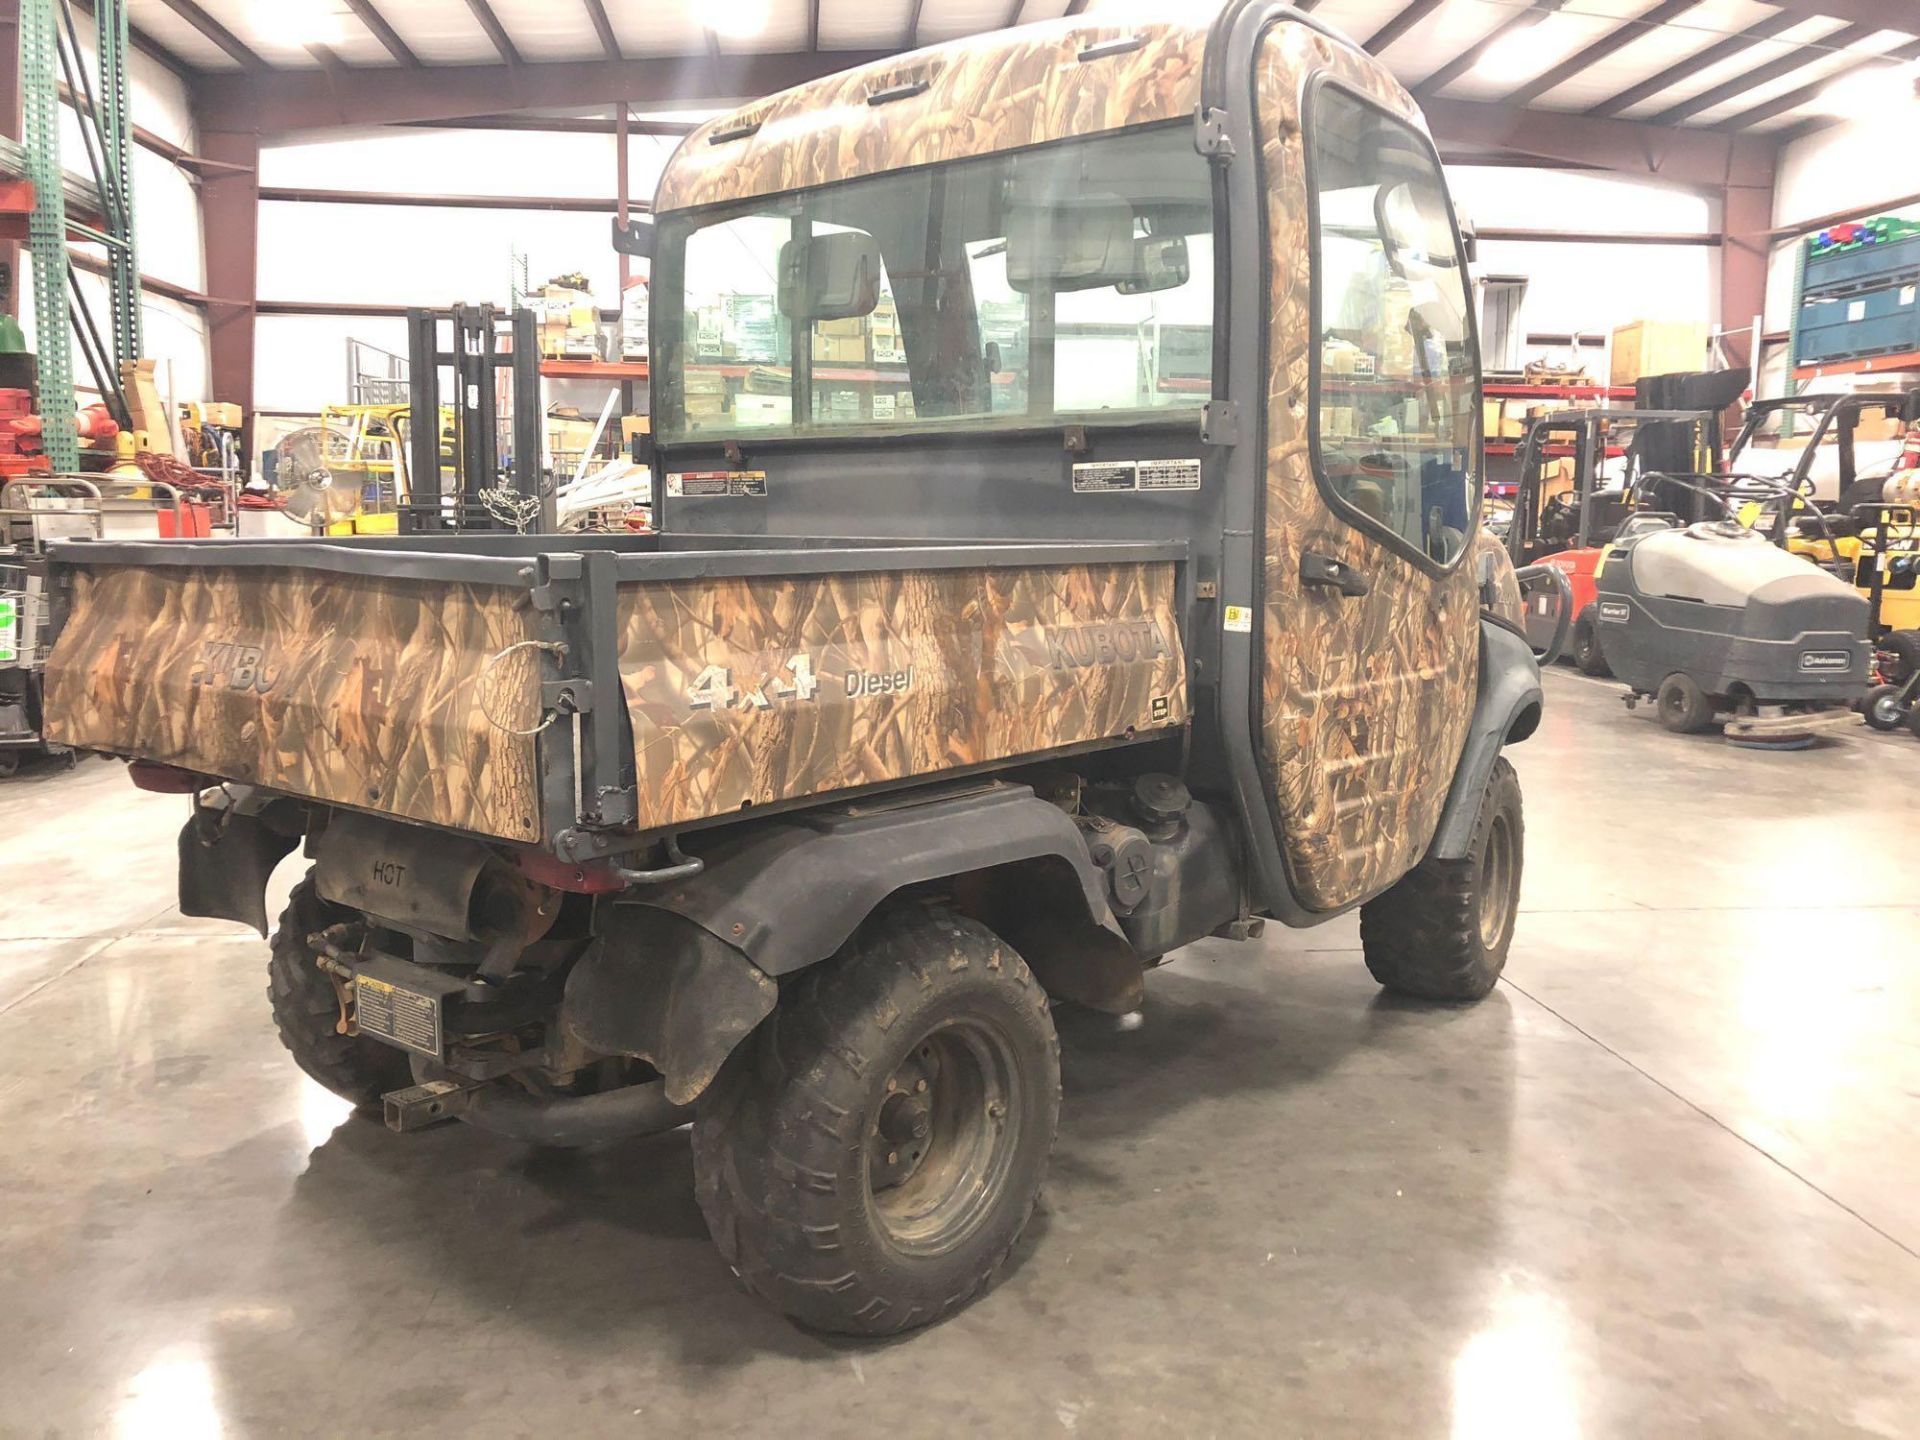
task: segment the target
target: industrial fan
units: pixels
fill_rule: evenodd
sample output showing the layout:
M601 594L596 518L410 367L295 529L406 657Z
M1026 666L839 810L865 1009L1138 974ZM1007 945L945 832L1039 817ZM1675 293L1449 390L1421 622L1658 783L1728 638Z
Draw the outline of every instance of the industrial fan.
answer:
M332 458L345 447L345 437L325 426L308 426L290 432L276 444L272 498L288 517L318 531L361 512L364 495L356 473L336 474Z

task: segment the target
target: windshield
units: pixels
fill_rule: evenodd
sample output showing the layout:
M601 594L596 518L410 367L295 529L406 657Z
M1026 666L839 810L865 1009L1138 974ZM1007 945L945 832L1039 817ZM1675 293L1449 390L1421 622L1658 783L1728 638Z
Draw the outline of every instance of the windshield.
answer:
M893 427L1140 420L1201 405L1210 391L1213 290L1210 178L1185 124L876 176L663 222L656 286L661 434L668 439Z

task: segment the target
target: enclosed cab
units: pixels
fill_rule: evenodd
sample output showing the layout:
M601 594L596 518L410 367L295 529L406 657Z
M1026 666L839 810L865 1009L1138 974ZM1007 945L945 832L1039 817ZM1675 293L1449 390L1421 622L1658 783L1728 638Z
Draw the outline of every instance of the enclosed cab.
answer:
M1539 673L1515 622L1513 566L1479 534L1479 381L1466 262L1436 153L1412 101L1376 60L1298 11L1241 0L1204 26L1083 19L1024 27L859 68L723 115L686 137L627 247L651 252L657 537L515 536L68 547L52 564L61 632L49 669L50 726L68 743L132 757L141 782L195 793L181 854L183 909L258 923L267 872L297 845L315 860L273 942L273 998L284 1039L310 1073L406 1129L455 1115L529 1138L576 1141L692 1120L697 1190L718 1244L749 1287L813 1325L877 1334L935 1320L985 1286L1032 1211L1060 1113L1051 1001L1132 1010L1146 971L1189 941L1359 914L1368 966L1400 993L1459 1002L1488 993L1511 945L1523 853L1518 781L1500 751L1538 723Z

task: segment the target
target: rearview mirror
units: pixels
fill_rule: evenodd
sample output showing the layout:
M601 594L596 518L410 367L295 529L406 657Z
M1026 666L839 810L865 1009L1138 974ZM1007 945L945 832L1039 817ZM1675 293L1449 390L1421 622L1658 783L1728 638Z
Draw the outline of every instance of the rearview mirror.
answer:
M1019 204L1008 210L1007 279L1010 289L1023 294L1039 290L1066 292L1112 286L1135 278L1135 253L1132 209L1116 195L1096 195L1048 204Z
M878 304L881 264L877 241L865 231L837 231L816 235L805 241L785 241L779 256L778 304L783 316L805 322L858 318L870 314Z
M1192 276L1185 235L1143 237L1133 241L1133 273L1129 278L1118 281L1115 287L1119 294L1130 295L1156 292L1184 286Z

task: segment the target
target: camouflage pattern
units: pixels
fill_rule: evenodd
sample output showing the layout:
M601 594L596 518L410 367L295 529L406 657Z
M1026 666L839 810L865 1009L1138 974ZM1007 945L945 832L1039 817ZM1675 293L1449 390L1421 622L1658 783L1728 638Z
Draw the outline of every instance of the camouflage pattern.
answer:
M1478 582L1481 576L1490 576L1494 589L1493 601L1489 608L1494 615L1524 630L1526 612L1524 599L1513 563L1504 542L1483 528L1476 533L1473 552L1468 562Z
M540 838L534 738L508 734L539 722L539 654L526 647L496 657L531 634L524 590L261 569L102 566L72 569L72 610L46 666L47 735L60 744L132 756L413 820L524 842Z
M1295 894L1308 909L1334 909L1382 889L1418 862L1432 837L1464 743L1478 680L1477 574L1469 558L1437 580L1384 544L1333 515L1316 487L1309 454L1309 370L1315 337L1310 290L1311 252L1301 122L1304 86L1314 71L1329 71L1422 129L1413 101L1378 62L1299 23L1282 23L1269 31L1256 62L1256 104L1269 202L1271 370L1268 378L1261 739ZM1370 579L1370 592L1354 599L1299 583L1300 557L1308 551L1340 559Z
M619 661L634 735L640 826L647 829L850 787L917 776L1183 724L1188 715L1183 648L1176 620L1172 563L950 570L911 570L779 579L729 578L622 585L619 598Z
M705 123L683 141L663 174L654 198L657 212L791 191L889 171L1191 116L1198 101L1205 25L1100 23L1096 20L1068 20L1019 27L880 61L791 89ZM1091 46L1134 37L1145 39L1139 47L1081 62L1079 53ZM866 103L871 94L924 81L926 92L876 106ZM750 136L712 143L711 137L758 124Z

